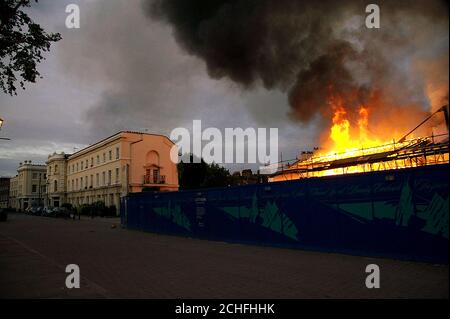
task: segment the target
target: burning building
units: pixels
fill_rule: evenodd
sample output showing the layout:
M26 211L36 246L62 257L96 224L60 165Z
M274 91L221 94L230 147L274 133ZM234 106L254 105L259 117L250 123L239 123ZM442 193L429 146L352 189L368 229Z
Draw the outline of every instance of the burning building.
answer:
M146 0L143 7L148 15L171 26L176 41L185 52L202 60L211 78L230 80L246 91L262 85L266 90L286 92L290 119L300 125L311 123L321 132L312 143L322 146L312 154L305 154L293 164L280 166L281 173L272 177L273 181L315 176L333 175L344 172L358 172L412 166L449 161L445 151L446 128L440 112L403 139L404 134L429 115L435 113L443 105L448 104L448 21L448 5L443 1L379 1L381 24L379 29L369 29L364 23L366 2L358 0L332 1L314 1L266 0L256 1L234 0L200 1ZM437 155L415 156L428 150Z
M444 164L449 164L448 108L447 104L430 115L412 130L396 141L394 137L393 141L382 141L376 138L371 138L368 126L368 110L363 105L358 110L359 115L356 132L358 132L357 139L352 135L350 122L346 116L346 110L338 101L333 106L335 111L329 133L330 147L324 150L319 149L315 152L306 152L292 164L280 163L280 169L269 178L270 182L282 181L296 179L355 173L362 173L375 171L401 169L422 166ZM414 137L413 133L440 113L442 113L446 124L447 132L441 132L425 137Z

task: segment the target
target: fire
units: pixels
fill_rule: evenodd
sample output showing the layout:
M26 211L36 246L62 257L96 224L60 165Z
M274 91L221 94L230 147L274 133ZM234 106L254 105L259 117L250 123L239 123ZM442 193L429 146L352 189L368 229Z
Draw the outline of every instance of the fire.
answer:
M335 113L333 117L333 124L331 128L331 132L330 137L332 141L334 141L336 151L345 151L350 143L350 135L349 131L350 127L350 122L345 118L346 112L343 108L339 108Z
M357 109L357 121L352 125L347 109L342 99L333 95L329 102L334 113L332 120L332 124L328 138L328 145L331 145L318 155L322 156L326 156L330 157L335 156L339 158L357 155L358 151L362 151L369 148L383 144L386 141L382 141L377 138L371 136L369 128L369 108L364 105L360 105Z
M384 170L399 169L410 167L448 163L448 147L436 144L440 140L445 141L446 134L432 134L426 135L431 123L421 128L424 130L415 132L424 137L415 138L411 129L415 123L422 121L427 115L426 111L421 111L413 105L393 105L392 100L385 99L376 91L371 92L358 106L357 101L361 101L357 92L343 95L335 93L333 86L329 86L327 104L327 110L331 110L331 122L329 127L322 136L321 143L322 147L313 152L305 152L293 164L281 165L281 172L270 178L269 181L280 181L294 179L367 172Z
M302 167L307 168L316 165L326 165L331 162L337 160L351 158L357 158L366 155L391 151L405 144L383 139L373 134L370 129L370 112L371 106L362 104L353 109L347 106L342 98L336 95L331 95L329 102L330 107L333 111L333 114L330 128L324 144L325 148L321 151L313 155L313 158L307 160L296 164L297 168ZM368 171L375 168L369 164L353 165L345 168L327 169L313 172L308 176L324 176L337 175L345 173L355 173ZM396 168L406 167L403 162L395 161L388 164ZM388 135L391 133L389 129L386 129Z

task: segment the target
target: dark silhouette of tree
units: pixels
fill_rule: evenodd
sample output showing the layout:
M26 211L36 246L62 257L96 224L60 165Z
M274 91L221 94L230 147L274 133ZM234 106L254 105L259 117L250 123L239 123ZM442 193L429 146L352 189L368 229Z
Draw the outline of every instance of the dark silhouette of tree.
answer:
M201 159L200 163L194 163L194 157L191 153L190 158L190 162L186 163L182 161L177 165L180 189L182 190L213 187L224 187L228 186L231 178L229 171L225 168L214 163L210 164L205 163L203 159Z
M192 153L190 156L190 161L186 163L182 161L177 166L178 170L179 184L181 190L200 188L206 176L207 165L202 158L200 163L194 163L194 157Z
M205 178L201 186L202 187L225 187L230 185L231 180L231 176L229 171L225 168L215 163L214 163L207 165L206 174Z
M22 9L31 6L32 0L0 0L0 86L4 93L12 95L16 95L16 82L18 81L21 88L25 90L25 82L35 83L37 77L42 78L36 67L44 58L42 53L50 50L51 42L58 42L62 36L58 33L46 33L40 25L35 23ZM39 0L33 0L37 3Z

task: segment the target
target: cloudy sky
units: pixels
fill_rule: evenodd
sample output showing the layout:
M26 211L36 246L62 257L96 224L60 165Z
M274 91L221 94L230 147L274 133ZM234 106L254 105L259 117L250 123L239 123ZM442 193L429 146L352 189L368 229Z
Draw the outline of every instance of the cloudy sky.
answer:
M0 175L14 175L19 162L27 160L43 164L50 153L64 151L68 154L121 130L136 130L168 135L176 127L191 128L193 119L201 119L204 127L277 127L279 131L279 152L283 154L283 159L294 159L299 152L312 149L318 142L322 126L318 124L320 117L310 119L306 122L294 121L286 92L281 85L267 85L272 80L266 77L285 65L283 59L279 59L260 74L266 85L248 85L244 89L239 81L232 81L226 76L219 79L211 78L211 67L201 57L201 48L191 48L191 52L177 42L177 30L169 23L154 20L144 8L142 0L41 0L27 11L31 17L49 32L60 32L63 39L52 46L51 50L38 68L43 77L35 84L27 84L26 90L18 90L18 96L0 95L0 116L6 120L0 136L10 137L11 141L0 141ZM403 29L399 22L404 16L393 15L391 21L398 24L397 29L385 28L376 41L398 40L390 36L399 30L400 39L410 39L412 44L398 48L390 42L385 51L397 55L402 61L395 69L387 65L393 74L390 81L410 85L403 79L395 75L408 68L411 52L421 52L419 48L431 48L421 56L435 60L439 53L448 69L448 15L444 15L443 23L436 28L431 19L422 21L415 16L407 16L414 29L406 23ZM320 43L314 38L319 35L313 19L308 25L308 38L301 34L293 38L294 47L312 57L322 48L312 47L306 51L302 43ZM81 29L66 29L66 6L71 3L79 4L81 16ZM430 108L429 101L413 82L410 96L415 95L425 109ZM290 30L283 27L285 34L277 33L278 24L273 25L274 41L289 42ZM360 17L344 20L346 24L361 25L364 6L359 5ZM334 13L331 6L327 11L330 16L321 18L328 23L337 23L329 17L343 17ZM294 19L282 22L296 28L305 19ZM448 71L443 72L440 63L437 68L448 88ZM428 30L420 36L412 37L408 34L418 34L418 30ZM271 48L263 46L266 61ZM317 17L323 17L324 8L319 8ZM293 68L286 66L281 73L288 73ZM284 13L290 9L282 8L274 13ZM320 36L327 36L327 29L322 29ZM431 37L438 32L444 32L443 36ZM370 40L373 48L380 42ZM437 7L430 16L442 11ZM246 165L239 165L231 169L242 169ZM292 55L288 49L284 54L288 57ZM302 13L303 8L292 8ZM408 76L409 81L418 77ZM423 12L422 7L414 12Z
M169 135L171 130L176 127L192 128L192 119L201 119L204 126L224 127L278 127L280 136L280 151L284 151L283 157L295 157L298 150L307 149L313 145L312 139L315 135L314 124L300 125L289 120L287 98L282 92L259 89L244 91L232 82L224 80L213 80L208 76L204 62L183 52L175 42L170 27L154 21L145 16L140 0L76 0L65 1L40 0L29 12L31 17L49 32L60 32L63 40L53 45L39 69L43 77L35 84L27 85L25 91L19 90L16 97L0 94L0 116L6 120L0 135L10 137L11 141L0 141L0 175L14 175L19 162L26 160L43 163L50 153L63 151L69 153L123 129L142 130ZM81 29L65 29L65 6L70 3L79 4L81 15Z

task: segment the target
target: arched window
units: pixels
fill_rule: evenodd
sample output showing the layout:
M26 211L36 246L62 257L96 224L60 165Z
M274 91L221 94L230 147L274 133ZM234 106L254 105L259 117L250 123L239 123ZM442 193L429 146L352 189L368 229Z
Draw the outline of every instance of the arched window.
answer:
M149 151L146 156L146 166L152 166L152 165L160 167L159 159L159 153L153 150L151 151Z
M58 183L56 179L54 182L54 192L57 192L58 190Z
M145 170L146 172L144 179L145 183L148 184L155 184L160 182L160 161L158 152L157 152L153 150L147 153L146 158Z

